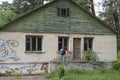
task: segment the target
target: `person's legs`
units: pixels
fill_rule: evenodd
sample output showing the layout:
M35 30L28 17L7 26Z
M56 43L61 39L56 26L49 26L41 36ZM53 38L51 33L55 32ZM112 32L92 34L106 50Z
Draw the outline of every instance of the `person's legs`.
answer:
M63 55L63 62L66 62L66 57L67 56Z

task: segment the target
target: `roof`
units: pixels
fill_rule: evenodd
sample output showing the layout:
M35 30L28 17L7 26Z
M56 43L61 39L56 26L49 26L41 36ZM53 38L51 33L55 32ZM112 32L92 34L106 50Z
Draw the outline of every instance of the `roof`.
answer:
M57 1L61 1L59 0L54 0L46 4L36 8L18 17L11 21L0 27L0 31L1 30L6 27L15 22L15 21L20 19L30 14L31 13L41 9L45 7L46 6L47 6ZM95 16L91 13L86 10L81 6L72 0L67 0L70 1L74 4L78 6L79 8L85 12L90 16L94 18L96 20L102 24L108 29L114 33L117 33L112 29L104 22L97 17Z

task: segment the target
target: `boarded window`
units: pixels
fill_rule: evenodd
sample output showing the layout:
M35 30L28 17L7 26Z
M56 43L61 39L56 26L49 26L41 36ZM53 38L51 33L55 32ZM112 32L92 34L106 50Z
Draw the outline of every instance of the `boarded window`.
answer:
M69 15L69 8L58 8L57 11L57 15L59 16L68 17Z
M26 36L26 51L42 51L42 36Z
M84 38L84 51L93 50L93 38Z
M70 38L66 37L58 37L58 50L66 48L68 49L68 39Z

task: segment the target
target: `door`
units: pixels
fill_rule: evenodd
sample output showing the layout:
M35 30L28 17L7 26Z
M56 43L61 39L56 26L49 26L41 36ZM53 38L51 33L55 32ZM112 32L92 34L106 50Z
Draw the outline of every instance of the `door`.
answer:
M74 55L73 53L73 58L79 60L81 59L81 46L80 48L81 44L81 39L79 38L74 38L73 43L73 49Z

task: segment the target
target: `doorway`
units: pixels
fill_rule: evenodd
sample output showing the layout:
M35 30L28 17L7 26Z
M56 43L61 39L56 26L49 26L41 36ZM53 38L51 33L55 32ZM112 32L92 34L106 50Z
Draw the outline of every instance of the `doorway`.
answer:
M73 41L73 58L76 60L80 60L81 58L81 38L74 38Z

